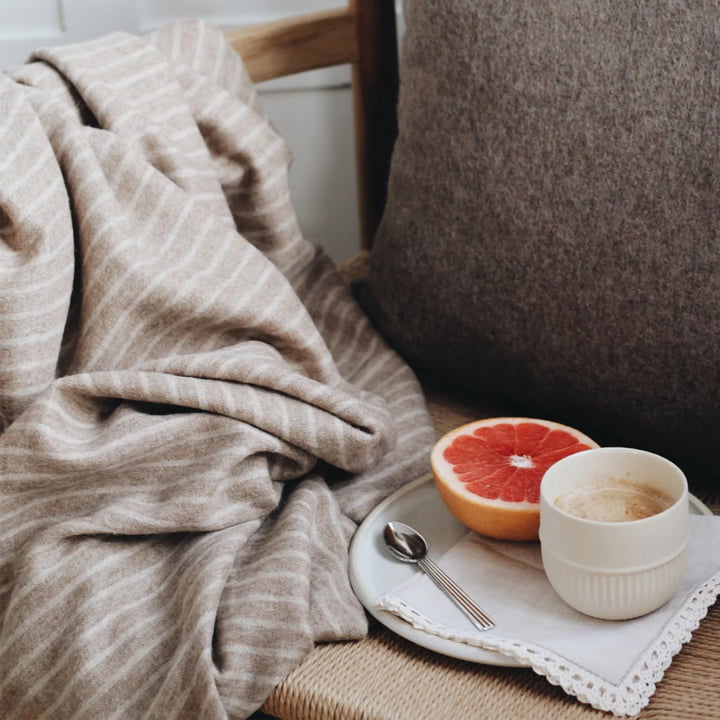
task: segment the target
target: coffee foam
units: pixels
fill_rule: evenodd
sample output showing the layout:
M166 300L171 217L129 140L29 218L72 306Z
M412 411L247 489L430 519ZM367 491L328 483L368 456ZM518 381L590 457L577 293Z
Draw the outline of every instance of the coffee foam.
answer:
M568 514L584 519L606 522L624 522L642 519L662 512L673 504L673 499L664 492L648 484L637 482L627 479L610 478L581 485L572 491L557 498L554 505Z

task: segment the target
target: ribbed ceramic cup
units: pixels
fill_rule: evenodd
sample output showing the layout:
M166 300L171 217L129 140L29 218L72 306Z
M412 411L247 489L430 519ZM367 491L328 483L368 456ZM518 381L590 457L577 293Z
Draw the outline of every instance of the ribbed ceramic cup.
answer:
M657 454L630 448L599 448L580 452L562 459L547 470L541 483L540 516L540 539L543 563L547 577L558 595L573 608L588 615L609 620L628 619L646 614L660 607L672 597L681 581L687 565L689 509L689 496L686 476L675 464ZM620 522L613 522L583 519L560 509L555 503L558 497L566 495L581 485L614 480L627 481L649 485L660 490L671 498L672 503L667 509L645 518Z

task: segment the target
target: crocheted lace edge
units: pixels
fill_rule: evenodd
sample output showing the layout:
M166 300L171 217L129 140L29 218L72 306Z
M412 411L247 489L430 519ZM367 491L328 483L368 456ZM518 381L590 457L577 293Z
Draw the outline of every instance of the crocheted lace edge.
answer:
M694 632L720 593L720 570L695 590L673 616L657 639L649 645L626 674L622 682L616 685L546 648L519 640L499 638L468 631L452 629L432 621L401 599L392 595L386 595L375 601L375 607L395 614L417 629L442 638L492 651L496 651L513 658L542 675L552 684L560 686L569 694L597 709L621 716L635 715L648 704L665 672L683 645L690 641Z

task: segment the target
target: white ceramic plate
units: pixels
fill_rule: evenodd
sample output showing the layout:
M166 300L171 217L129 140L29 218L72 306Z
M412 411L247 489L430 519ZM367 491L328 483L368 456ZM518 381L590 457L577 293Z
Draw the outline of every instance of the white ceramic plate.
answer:
M502 666L521 666L518 661L498 653L433 636L415 629L407 623L389 612L377 610L373 604L376 599L419 571L414 564L400 562L392 558L384 546L381 530L388 521L401 521L418 529L428 541L433 556L438 557L445 553L468 532L449 512L436 491L432 478L429 474L410 483L387 498L372 511L358 528L351 542L349 554L349 575L353 590L367 611L386 627L402 637L418 645L450 657L483 664ZM690 495L690 508L692 514L713 514L702 502Z

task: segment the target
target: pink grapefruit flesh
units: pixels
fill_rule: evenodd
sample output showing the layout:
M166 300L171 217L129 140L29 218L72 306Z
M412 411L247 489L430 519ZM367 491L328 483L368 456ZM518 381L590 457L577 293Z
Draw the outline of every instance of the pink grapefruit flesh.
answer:
M479 420L457 428L444 436L436 443L430 458L435 484L442 499L452 514L467 527L481 534L500 539L532 541L538 539L540 483L545 472L551 465L570 454L597 447L597 443L576 429L547 420L524 418L505 417Z

